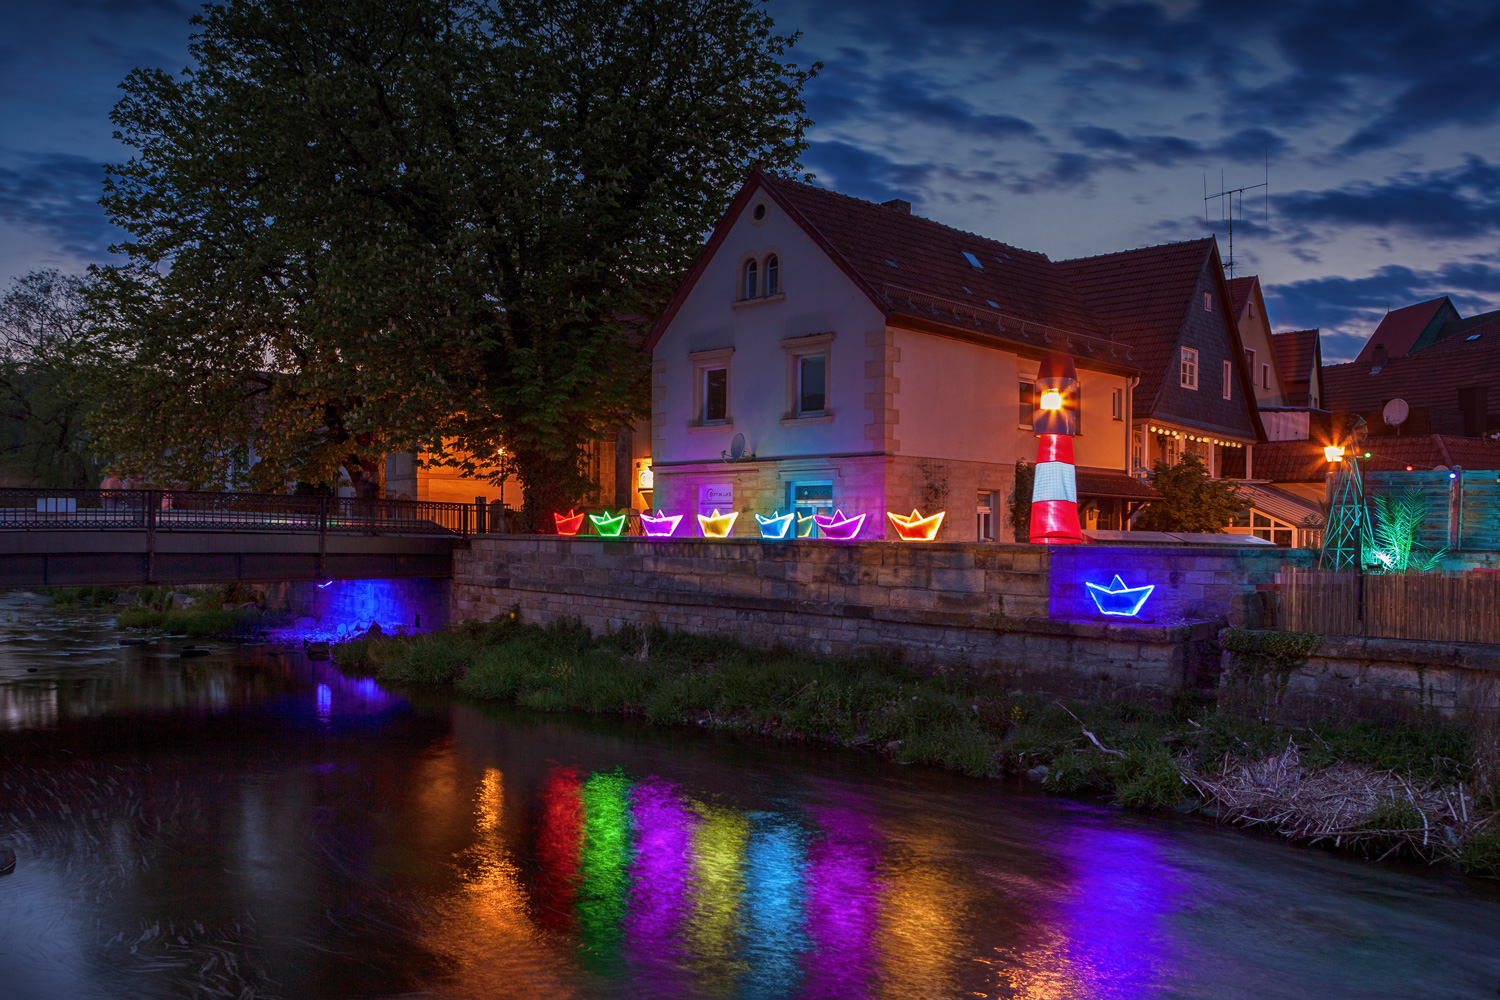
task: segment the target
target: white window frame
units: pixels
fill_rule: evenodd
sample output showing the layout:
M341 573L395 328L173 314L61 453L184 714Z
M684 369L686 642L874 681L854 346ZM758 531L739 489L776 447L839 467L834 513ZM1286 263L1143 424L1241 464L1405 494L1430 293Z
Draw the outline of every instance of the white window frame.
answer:
M1203 303L1205 312L1212 312L1212 294L1208 292L1203 292Z
M690 427L716 428L733 425L733 381L731 360L734 352L733 347L689 353L688 358L693 367L693 409L689 422ZM707 393L707 372L720 369L725 370L725 414L724 419L706 420Z
M1232 362L1226 359L1223 363L1223 377L1222 398L1226 400L1232 399Z
M739 277L739 298L747 301L759 297L760 283L760 269L758 261L754 258L750 258L742 264Z
M1196 349L1181 346L1179 358L1179 383L1181 387L1195 391L1198 389L1198 353Z
M1018 426L1023 429L1032 429L1034 425L1034 412L1036 400L1035 376L1021 375L1018 380ZM1032 398L1031 404L1023 409L1024 401L1021 396L1021 385L1030 386Z
M1119 421L1123 421L1124 415L1123 397L1124 389L1115 387L1112 391L1112 419Z
M773 252L766 255L761 268L764 293L766 297L777 295L782 292L781 275L781 264L778 252Z
M996 516L999 512L999 506L997 502L998 491L981 490L976 493L976 521L977 539L982 542L995 541L995 532Z
M1262 387L1266 389L1270 389L1269 368L1269 363L1262 363Z
M782 339L780 343L786 354L786 397L782 420L783 424L828 422L833 419L834 348L835 332L825 332L806 336ZM819 411L805 411L801 409L801 358L822 354L824 361L824 408Z
M800 353L795 358L796 380L794 404L797 417L822 416L828 411L828 356L825 351ZM804 363L813 358L820 358L823 363L823 373L822 386L823 406L815 410L804 409L802 404L804 399L803 370Z

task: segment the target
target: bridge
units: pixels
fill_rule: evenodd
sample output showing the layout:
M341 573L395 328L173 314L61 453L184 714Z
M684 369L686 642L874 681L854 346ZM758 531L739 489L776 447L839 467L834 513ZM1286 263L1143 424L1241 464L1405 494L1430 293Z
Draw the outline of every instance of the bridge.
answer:
M421 501L166 490L92 490L0 489L0 587L33 587L295 581L451 577L453 549L486 529L487 505Z

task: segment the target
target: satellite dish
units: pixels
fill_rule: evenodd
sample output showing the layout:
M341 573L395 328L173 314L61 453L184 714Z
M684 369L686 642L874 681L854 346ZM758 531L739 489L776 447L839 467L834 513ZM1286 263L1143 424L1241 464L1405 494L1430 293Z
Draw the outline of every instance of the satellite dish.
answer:
M1393 427L1398 427L1408 418L1410 410L1406 400L1399 398L1395 398L1386 403L1382 411L1382 415L1386 424Z
M729 451L731 459L737 461L743 457L745 451L746 443L743 433L737 433L732 440Z

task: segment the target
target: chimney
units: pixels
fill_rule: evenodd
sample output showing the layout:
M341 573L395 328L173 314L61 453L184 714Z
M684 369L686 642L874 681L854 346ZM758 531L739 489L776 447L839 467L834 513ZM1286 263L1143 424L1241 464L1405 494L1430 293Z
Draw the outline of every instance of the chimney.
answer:
M1378 368L1386 364L1389 359L1388 351L1382 342L1375 345L1372 351L1372 363L1374 367Z
M900 214L911 215L911 202L900 199L893 199L882 203L881 206L889 209Z

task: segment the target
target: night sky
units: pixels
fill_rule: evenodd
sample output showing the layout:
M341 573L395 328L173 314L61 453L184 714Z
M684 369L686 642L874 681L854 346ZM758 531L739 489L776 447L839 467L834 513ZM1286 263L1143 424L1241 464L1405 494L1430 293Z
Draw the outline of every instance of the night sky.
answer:
M1220 232L1220 209L1204 218L1203 190L1258 184L1269 174L1269 189L1247 194L1235 232L1236 274L1260 273L1276 330L1321 326L1326 361L1350 358L1385 310L1446 292L1466 315L1500 305L1500 3L1419 4L1269 0L1252 3L881 0L770 0L780 30L804 32L794 57L827 64L806 94L815 125L806 164L824 186L871 200L906 197L920 215L1056 257L1082 256ZM75 270L110 258L106 247L117 238L97 205L103 164L124 158L107 117L121 79L135 66L183 67L193 5L164 0L0 2L0 282L39 266Z

